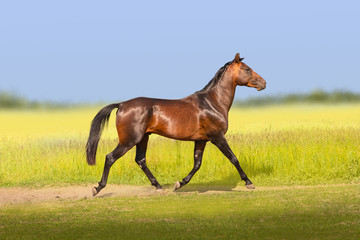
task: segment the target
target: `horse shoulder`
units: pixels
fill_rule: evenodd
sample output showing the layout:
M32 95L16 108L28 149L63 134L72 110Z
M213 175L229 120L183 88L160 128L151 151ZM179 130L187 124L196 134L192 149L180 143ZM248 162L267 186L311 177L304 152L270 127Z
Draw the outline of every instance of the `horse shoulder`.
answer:
M228 113L220 110L217 107L215 103L214 103L205 96L207 95L203 96L202 94L198 94L197 99L198 99L199 117L200 124L202 129L209 135L219 134L218 133L224 134L227 132L228 126Z

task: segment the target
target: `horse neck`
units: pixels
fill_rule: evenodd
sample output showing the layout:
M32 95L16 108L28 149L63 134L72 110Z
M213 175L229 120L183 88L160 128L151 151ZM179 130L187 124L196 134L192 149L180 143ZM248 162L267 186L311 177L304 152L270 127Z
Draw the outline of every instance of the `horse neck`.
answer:
M212 102L214 105L219 111L227 116L228 113L233 102L236 88L236 84L232 80L231 76L225 73L219 80L219 81L206 91L208 100Z

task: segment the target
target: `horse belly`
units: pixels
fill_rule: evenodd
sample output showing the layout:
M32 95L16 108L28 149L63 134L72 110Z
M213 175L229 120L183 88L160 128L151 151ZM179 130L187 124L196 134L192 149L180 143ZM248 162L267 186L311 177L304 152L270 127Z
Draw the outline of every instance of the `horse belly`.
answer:
M147 130L148 133L153 133L158 134L162 136L174 139L194 141L195 140L205 140L207 137L201 134L199 122L199 118L188 109L173 106L173 108L163 108L155 112L154 113L150 120Z

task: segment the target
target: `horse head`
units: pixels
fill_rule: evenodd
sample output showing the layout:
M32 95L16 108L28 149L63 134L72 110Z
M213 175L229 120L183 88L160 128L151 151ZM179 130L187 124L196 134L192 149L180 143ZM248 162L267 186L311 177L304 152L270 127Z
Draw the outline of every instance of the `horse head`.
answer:
M258 89L256 90L260 91L266 88L266 81L246 64L242 62L243 58L240 58L240 54L238 53L237 53L231 65L231 67L233 70L233 79L236 84L242 86L252 87Z

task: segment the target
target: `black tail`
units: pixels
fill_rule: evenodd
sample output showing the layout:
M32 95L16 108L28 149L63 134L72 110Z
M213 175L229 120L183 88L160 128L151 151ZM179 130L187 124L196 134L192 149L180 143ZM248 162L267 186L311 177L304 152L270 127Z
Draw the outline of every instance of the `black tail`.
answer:
M95 165L96 161L96 154L98 145L104 126L108 121L110 117L112 110L116 108L119 108L119 103L115 103L117 104L111 104L101 109L97 114L92 121L88 140L86 145L86 149L87 161L89 165Z

